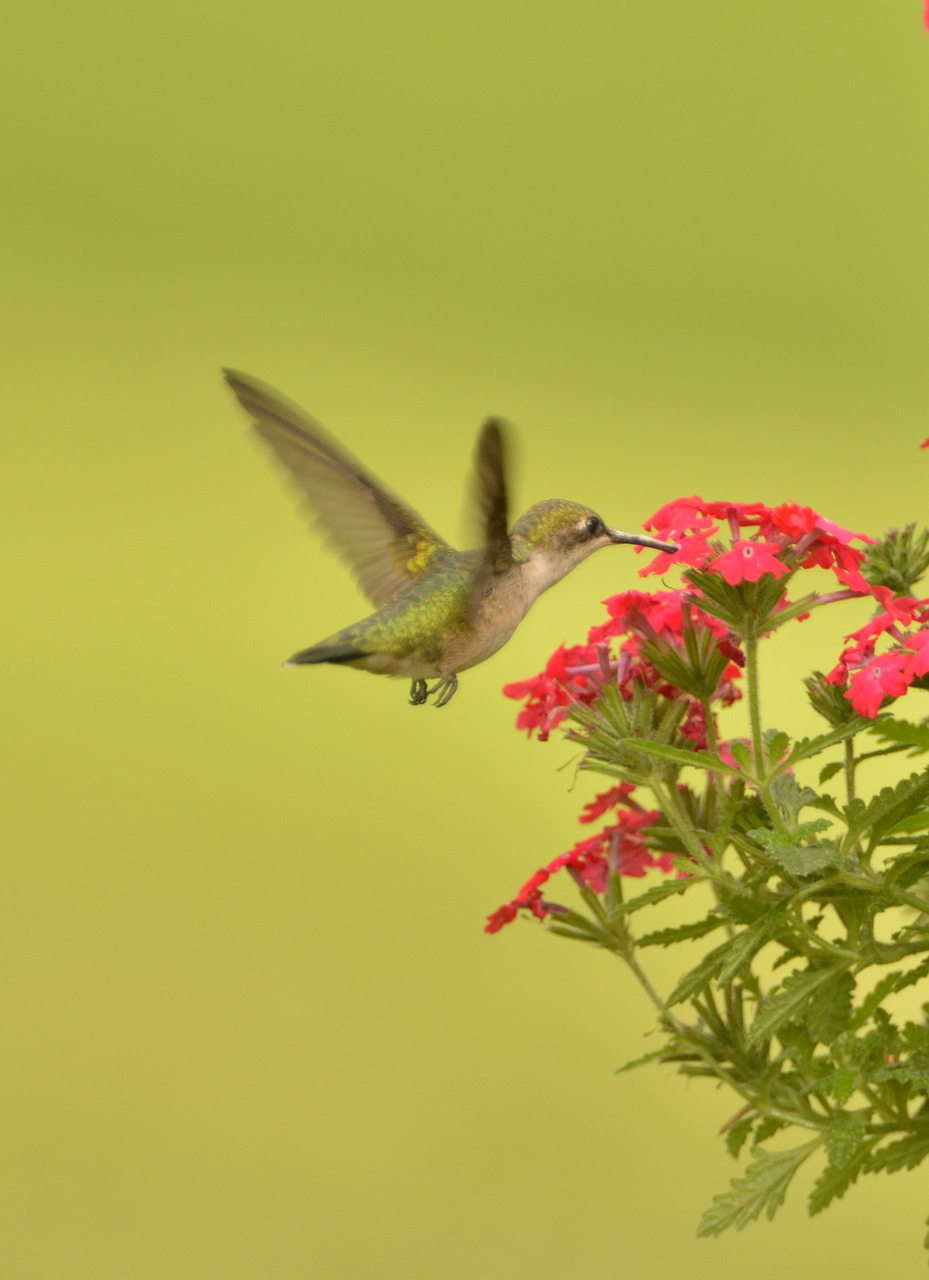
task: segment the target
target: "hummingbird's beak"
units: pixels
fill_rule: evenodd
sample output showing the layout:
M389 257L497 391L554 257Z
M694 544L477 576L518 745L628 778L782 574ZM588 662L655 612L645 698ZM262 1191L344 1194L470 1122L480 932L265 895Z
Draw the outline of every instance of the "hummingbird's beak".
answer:
M629 544L642 546L670 554L676 553L679 549L677 544L659 541L644 535L629 533L617 530L607 529L607 534L611 542L617 544Z

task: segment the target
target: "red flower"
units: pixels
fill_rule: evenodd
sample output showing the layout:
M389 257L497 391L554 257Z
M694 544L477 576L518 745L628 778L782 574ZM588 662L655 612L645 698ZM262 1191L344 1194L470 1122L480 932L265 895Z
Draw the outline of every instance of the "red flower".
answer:
M885 697L895 698L905 693L913 677L907 670L911 660L907 653L896 651L873 657L854 673L849 682L849 687L845 695L859 714L870 719L875 719Z
M610 809L615 807L630 797L635 788L633 784L623 781L606 792L597 795L594 800L585 805L578 820L582 823L591 823Z
M929 630L922 629L909 636L905 643L905 648L912 655L909 659L908 672L913 680L929 673Z
M746 527L757 527L770 521L771 515L771 508L762 503L736 503L723 501L704 504L704 513L717 519L727 521L731 527L739 528Z
M674 535L679 550L672 554L661 552L646 566L639 570L639 576L643 577L653 574L663 574L673 565L681 565L701 569L714 553L708 541L708 535L702 531L691 534L681 533Z
M594 835L579 842L571 849L559 855L537 871L522 887L514 899L504 904L488 916L484 932L496 933L515 918L520 910L528 910L539 920L565 909L542 899L541 888L558 870L567 869L576 880L582 881L599 894L604 891L611 866L621 875L642 877L650 867L658 867L665 871L672 870L673 860L670 854L653 855L648 848L643 831L662 816L657 810L647 811L640 808L621 808L616 815L616 820ZM626 788L629 784L621 784L597 799L602 800ZM613 802L620 803L633 788L629 786L627 793ZM591 821L582 816L581 821Z
M503 689L504 696L519 700L526 699L526 705L517 717L517 728L526 730L531 738L533 730L537 730L539 740L545 741L554 727L564 719L568 705L573 700L591 702L601 682L593 673L597 666L597 653L591 645L577 646L567 649L562 644L553 654L542 673L530 679L506 684Z
M774 573L778 578L789 572L788 567L778 559L776 553L782 549L775 542L736 540L731 550L716 557L708 568L719 572L730 585L736 585L744 581L756 582L766 573Z

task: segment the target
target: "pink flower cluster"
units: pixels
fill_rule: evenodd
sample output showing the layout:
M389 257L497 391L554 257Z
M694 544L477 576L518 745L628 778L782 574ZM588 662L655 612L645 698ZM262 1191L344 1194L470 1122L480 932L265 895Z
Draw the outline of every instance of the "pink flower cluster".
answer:
M870 589L860 573L862 553L849 545L854 540L873 542L872 538L845 530L808 507L789 502L772 507L762 503L709 502L697 496L674 500L655 513L644 525L661 539L676 542L680 549L674 554L660 553L639 575L662 574L674 564L720 575L729 585L756 581L767 572L779 578L794 569L819 567L831 569L845 589L866 594ZM728 551L716 537L723 525L727 526L732 542ZM752 538L742 538L742 530L754 530Z
M685 696L661 676L657 669L642 654L643 641L654 638L682 647L685 625L709 629L717 637L720 649L732 659L714 697L725 706L742 696L733 682L738 678L742 655L723 625L691 604L688 594L681 591L640 592L632 590L606 599L607 621L590 628L586 644L555 650L544 671L529 680L510 683L503 688L505 696L526 702L517 719L517 727L546 741L552 729L563 720L571 703L594 703L606 682L616 683L625 697L631 697L634 684L657 689L660 694L671 698ZM705 726L702 707L694 702L685 723L684 734L700 746L705 746ZM617 657L610 655L609 641L614 638L621 640Z
M894 597L887 587L872 587L870 592L885 607L862 627L846 636L847 644L836 666L825 678L832 685L848 685L845 695L859 715L874 719L886 698L894 699L904 694L913 682L929 673L929 599ZM880 653L875 652L882 636L893 642Z
M623 781L588 804L578 820L589 824L613 809L613 820L594 836L580 841L571 850L558 856L537 871L522 887L514 898L501 906L488 917L484 932L495 933L514 920L520 910L526 910L539 919L565 912L565 908L542 897L542 886L557 872L565 867L579 881L588 885L598 894L603 894L610 870L626 876L642 877L651 866L670 871L673 857L665 852L654 856L648 848L643 832L662 816L657 810L646 810L632 799L633 786Z

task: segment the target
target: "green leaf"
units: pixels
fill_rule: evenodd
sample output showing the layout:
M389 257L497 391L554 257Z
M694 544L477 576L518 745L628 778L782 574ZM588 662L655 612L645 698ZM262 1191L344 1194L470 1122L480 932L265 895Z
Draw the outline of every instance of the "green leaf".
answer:
M756 1146L753 1150L754 1160L743 1176L732 1180L729 1191L715 1196L712 1205L704 1214L697 1231L698 1237L715 1236L730 1227L740 1230L764 1211L770 1219L783 1202L789 1183L802 1164L821 1143L818 1138L802 1146L786 1151L773 1153Z
M794 843L831 829L833 825L830 820L823 818L796 824L791 830L790 834ZM783 842L783 836L769 827L757 827L746 832L748 836L764 847L769 847Z
M929 1066L917 1066L902 1062L884 1065L875 1069L868 1074L869 1082L885 1083L890 1082L904 1086L917 1093L924 1093L929 1091Z
M855 1091L857 1080L857 1072L851 1068L841 1067L834 1072L831 1083L831 1090L834 1098L840 1106L845 1104Z
M734 940L729 939L707 954L700 963L680 980L666 1002L666 1007L670 1008L700 992L715 978L725 961L729 950Z
M717 913L709 915L702 919L677 926L672 926L646 934L636 941L637 947L656 946L667 946L677 942L702 937L726 924L725 918Z
M774 1033L781 1025L800 1018L808 1009L815 992L848 966L843 961L819 968L802 970L789 975L779 989L759 1007L748 1034L748 1045L753 1046Z
M910 817L929 795L929 770L925 770L900 781L896 786L883 788L866 806L860 801L854 801L846 807L848 830L844 843L847 849L866 833L870 833L869 848L873 849L883 835L891 831L897 823Z
M808 1212L812 1217L827 1208L832 1201L841 1198L849 1187L856 1182L873 1143L868 1141L844 1167L838 1167L831 1163L827 1165L815 1181L808 1203Z
M843 1169L850 1165L865 1143L869 1112L862 1111L853 1113L841 1112L834 1117L826 1133L825 1145L830 1161L836 1168Z
M581 931L558 923L546 922L546 931L551 934L571 940L580 941L595 945L606 945L602 934L595 934L591 931Z
M915 967L901 974L893 989L896 992L901 991L912 985L914 985L921 981L929 975L929 957Z
M750 745L742 739L732 739L729 743L730 754L739 766L741 771L750 777L754 777L755 763Z
M760 1145L784 1127L786 1122L778 1118L767 1116L762 1119L756 1132L755 1145Z
M718 974L720 984L727 984L784 925L787 909L787 903L783 903L768 911L734 937L723 965Z
M764 733L763 738L765 746L766 759L773 765L777 765L781 758L785 756L790 745L790 737L782 731L771 729Z
M901 971L894 971L881 978L873 989L863 1000L859 1007L852 1016L849 1024L851 1029L856 1030L863 1026L874 1010L878 1008L889 994L895 990L896 983L903 975Z
M787 818L791 829L796 825L798 815L801 809L817 798L816 793L808 787L801 787L792 773L780 773L770 784L771 796Z
M639 910L644 907L654 905L670 897L682 894L694 885L702 882L696 877L691 876L687 878L682 878L666 881L653 886L641 894L618 905L615 909L616 913L628 914Z
M809 807L822 810L831 814L841 821L845 822L845 815L839 806L834 797L824 792L809 802Z
M725 1144L730 1155L737 1158L745 1142L749 1137L757 1117L753 1114L744 1117L729 1125L725 1134Z
M790 753L785 765L791 767L804 760L812 757L865 729L871 727L872 722L862 717L856 717L853 721L811 738L805 738L798 741ZM839 763L838 768L843 767Z
M833 844L823 843L809 845L773 844L767 851L772 860L790 875L797 877L817 875L824 870L840 866L843 860L840 850Z
M647 1053L639 1057L629 1061L616 1069L615 1074L622 1074L636 1069L644 1065L654 1062L665 1061L670 1050L666 1048Z
M871 723L867 727L874 736L886 742L901 744L911 748L914 755L929 751L929 724L919 724L892 717L887 717Z
M908 1135L871 1154L865 1163L865 1171L870 1173L879 1171L894 1172L902 1168L913 1169L929 1155L929 1131L923 1131Z
M821 769L818 778L819 783L823 784L840 772L844 767L844 763L840 761L828 764Z
M908 888L929 874L929 848L922 846L898 855L884 865L884 872L888 884Z
M851 1011L852 995L856 982L848 971L841 971L813 992L806 1016L805 1023L814 1041L829 1045L848 1027Z
M628 751L635 751L668 762L737 776L739 771L723 761L719 755L704 751L689 751L662 743L634 736L616 739L616 745Z

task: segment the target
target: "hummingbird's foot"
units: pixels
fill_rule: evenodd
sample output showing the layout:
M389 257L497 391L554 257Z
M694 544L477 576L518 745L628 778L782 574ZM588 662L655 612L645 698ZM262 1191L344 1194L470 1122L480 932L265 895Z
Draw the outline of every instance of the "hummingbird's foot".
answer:
M438 695L433 705L438 708L444 706L449 702L456 692L458 687L458 680L457 675L453 674L438 681L433 687L428 690L428 695L436 694Z
M424 679L417 679L412 681L411 685L409 701L410 705L417 706L425 704L429 695L427 683Z

